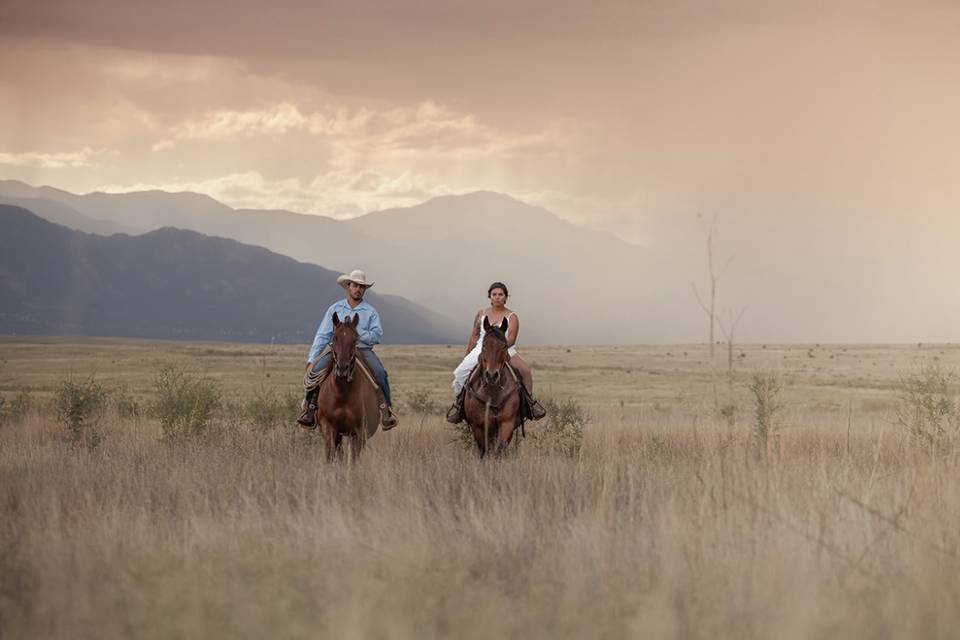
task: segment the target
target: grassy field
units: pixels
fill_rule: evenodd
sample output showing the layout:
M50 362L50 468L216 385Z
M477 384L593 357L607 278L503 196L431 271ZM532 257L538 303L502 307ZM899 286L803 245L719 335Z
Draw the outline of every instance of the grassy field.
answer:
M253 418L258 402L297 397L306 347L10 338L0 340L0 390L7 408L0 430L0 638L224 637L624 637L956 637L960 628L960 498L955 385L904 399L922 364L948 374L960 365L960 346L755 345L735 350L735 377L724 376L725 352L711 368L706 346L527 348L522 353L533 364L538 394L568 409L568 424L537 424L506 459L481 462L439 415L449 401L449 374L462 352L460 347L389 347L380 349L403 420L397 430L374 437L358 465L326 465L317 436L294 429L283 399L268 420ZM166 364L184 368L197 379L215 380L225 400L205 435L177 441L163 440L154 405L156 372ZM53 403L64 378L90 379L111 393L87 426L101 437L96 447L72 440ZM758 371L781 382L766 441L757 436L756 399L747 386ZM947 428L931 442L916 439L896 418L925 408Z

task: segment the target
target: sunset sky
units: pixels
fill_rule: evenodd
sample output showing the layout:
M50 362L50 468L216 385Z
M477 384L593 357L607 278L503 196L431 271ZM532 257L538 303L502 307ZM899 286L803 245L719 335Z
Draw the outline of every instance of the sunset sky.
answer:
M93 0L87 2L4 0L0 9L0 176L82 192L155 188L204 192L235 207L280 208L347 218L371 210L419 203L436 195L487 189L503 192L640 243L651 242L671 217L702 212L749 219L845 218L858 225L914 219L946 223L953 230L960 193L960 3L949 1L802 2L668 0L584 3L530 2L232 2Z

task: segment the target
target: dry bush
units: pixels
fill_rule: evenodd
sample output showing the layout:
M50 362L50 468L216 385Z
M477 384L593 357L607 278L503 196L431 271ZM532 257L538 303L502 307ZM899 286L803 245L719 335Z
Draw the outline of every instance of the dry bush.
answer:
M960 427L960 400L957 375L954 370L944 368L937 361L924 361L916 371L901 375L901 384L896 411L897 422L908 431L915 441L931 451L943 450L953 444Z
M466 451L477 451L477 445L471 428L465 419L459 423L455 424L451 424L447 423L453 435L449 443Z
M20 420L34 407L34 400L30 391L20 388L12 398L7 398L0 395L0 426Z
M542 421L535 423L528 423L529 433L531 442L536 448L559 453L568 457L575 458L580 455L584 434L584 429L590 421L590 417L580 403L574 398L570 397L559 400L549 397L542 400L547 415Z
M420 387L412 390L408 393L405 400L405 404L407 408L411 413L422 417L427 416L437 415L441 412L441 408L433 398L429 390L425 388Z
M283 392L274 388L260 387L247 395L243 407L244 421L256 431L264 431L292 424L299 412L302 400L301 396L297 392L289 390Z
M92 376L84 379L69 378L61 382L54 397L58 421L66 428L70 442L74 445L96 449L103 437L98 430L98 422L102 417L108 398L107 391Z
M159 367L155 380L155 389L156 395L152 411L160 423L162 437L165 441L172 442L197 439L209 434L213 420L215 411L221 407L221 392L217 384L211 379L198 374L193 374L173 365Z
M775 417L782 407L780 396L783 386L782 380L778 374L769 372L757 372L752 375L747 387L754 399L754 436L759 443L766 446L772 438L775 442L780 438Z
M126 386L120 386L112 391L110 395L112 399L113 408L119 417L126 420L133 420L141 418L144 413L144 409L142 405L130 392Z

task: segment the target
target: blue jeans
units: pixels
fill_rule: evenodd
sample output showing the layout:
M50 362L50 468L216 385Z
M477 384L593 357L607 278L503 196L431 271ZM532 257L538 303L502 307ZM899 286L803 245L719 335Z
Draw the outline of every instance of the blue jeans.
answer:
M377 380L383 392L387 406L392 406L391 394L389 385L387 372L379 358L373 350L369 348L358 348L358 354L362 357ZM332 357L332 352L326 352L317 360L312 369L315 372L319 372L325 369L329 364Z

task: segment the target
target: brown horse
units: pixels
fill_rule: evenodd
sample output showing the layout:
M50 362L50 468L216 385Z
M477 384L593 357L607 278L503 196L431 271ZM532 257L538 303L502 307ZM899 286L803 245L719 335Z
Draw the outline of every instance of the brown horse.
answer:
M328 461L334 461L342 452L342 442L344 435L351 439L351 458L355 461L360 454L368 438L374 435L379 425L379 403L377 391L365 373L357 369L357 351L359 315L341 322L335 312L332 318L334 326L333 340L331 346L332 356L326 377L321 384L317 401L316 422L324 439Z
M482 458L491 448L497 454L502 454L510 443L515 429L521 424L520 386L514 372L510 370L506 333L508 322L505 318L499 326L492 326L484 316L483 327L485 332L478 364L467 381L464 403L464 415L471 428Z

